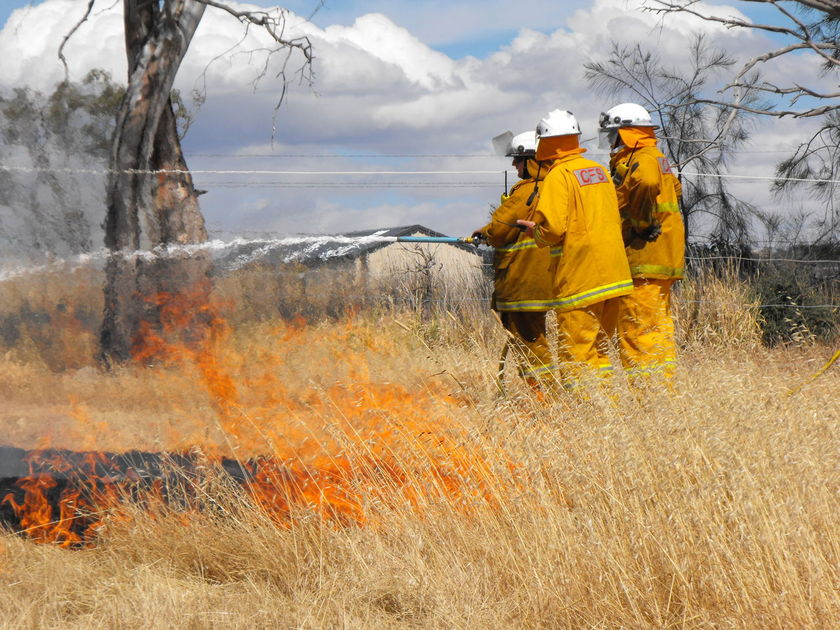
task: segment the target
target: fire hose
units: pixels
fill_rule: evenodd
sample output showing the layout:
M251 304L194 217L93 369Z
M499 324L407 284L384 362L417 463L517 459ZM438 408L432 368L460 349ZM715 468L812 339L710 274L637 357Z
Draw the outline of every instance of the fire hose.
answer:
M816 373L796 387L787 392L787 396L792 396L798 392L807 384L813 381L829 369L833 363L835 363L840 357L840 348Z
M386 242L425 243L437 243L466 244L477 245L485 241L484 236L476 235L464 237L449 237L445 236L441 237L425 236L384 236L378 238Z

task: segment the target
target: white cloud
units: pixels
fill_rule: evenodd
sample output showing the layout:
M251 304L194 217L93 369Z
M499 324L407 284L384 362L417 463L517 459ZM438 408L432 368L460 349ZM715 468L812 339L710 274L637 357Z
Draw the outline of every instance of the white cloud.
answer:
M591 0L563 0L562 5L555 0L521 0L515 3L508 0L461 0L455 1L427 0L420 2L413 0L343 0L339 2L327 2L313 15L316 24L350 24L359 16L375 12L387 14L390 19L397 24L408 26L413 34L427 45L435 47L460 46L465 42L485 42L530 26L539 25L540 30L551 31L564 26L569 13L579 7L586 7L591 4ZM309 14L316 4L311 0L293 0L285 4L300 14Z
M81 3L74 0L49 0L38 5L13 12L0 34L0 57L5 61L0 66L0 85L28 85L36 89L46 90L64 77L64 69L57 56L60 44L71 28L84 14L87 3ZM122 18L120 13L111 10L95 14L89 21L82 25L67 45L65 55L70 63L71 78L80 79L91 67L100 67L110 71L114 77L121 78L127 73L122 32Z
M408 79L429 90L442 89L452 84L454 63L446 55L432 50L407 30L396 25L383 14L371 14L357 18L352 27L330 26L323 33L324 41L331 43L349 43L368 53L371 57L399 67Z
M277 140L285 153L375 153L490 154L489 138L509 128L515 132L531 128L544 113L558 106L577 113L586 137L594 136L597 114L610 104L590 89L583 76L583 63L607 55L611 40L648 43L678 67L684 60L687 36L700 29L741 58L767 45L761 38L681 16L663 23L628 0L560 3L539 0L521 5L493 0L480 5L451 2L432 6L395 0L377 5L379 12L359 16L346 9L347 25L316 26L290 14L286 36L309 36L316 56L314 87L293 83L277 118ZM334 188L212 188L213 178L197 177L198 185L211 191L202 201L210 226L248 230L274 229L286 232L364 228L401 223L422 223L445 232L461 232L481 224L502 186L499 174L498 190L483 188L338 189ZM250 147L264 147L269 141L279 87L280 55L266 62L267 38L256 28L244 36L243 26L230 16L209 6L179 72L176 87L186 92L205 84L208 98L185 144L187 151L207 153L247 152ZM11 16L0 35L0 58L17 60L0 65L0 86L28 85L45 91L64 75L55 53L61 40L88 3L71 0L48 0ZM100 2L89 20L75 34L66 48L72 77L78 79L92 67L105 67L118 81L126 74L120 3ZM191 166L233 169L290 169L306 163L313 169L502 170L508 165L498 157L479 158L358 161L354 159L228 160L191 159ZM452 59L428 45L513 28L519 32L485 57ZM755 144L791 143L795 137L765 126ZM786 76L812 70L811 62L792 59L782 69ZM749 164L770 174L775 156L750 155ZM715 12L736 13L733 7L717 6ZM296 70L300 56L290 61L289 70ZM464 182L476 180L474 175L459 175ZM223 178L245 180L245 176L229 174ZM244 10L254 5L231 3Z

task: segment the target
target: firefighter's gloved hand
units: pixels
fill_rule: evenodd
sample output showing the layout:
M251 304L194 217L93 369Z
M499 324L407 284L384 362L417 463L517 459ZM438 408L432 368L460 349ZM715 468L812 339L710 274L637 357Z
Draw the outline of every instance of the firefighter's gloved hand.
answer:
M662 227L660 223L654 221L644 230L637 232L638 237L647 242L652 242L656 241L662 232Z
M486 235L480 230L476 230L471 234L472 242L473 244L478 245L484 243L486 243L487 239Z

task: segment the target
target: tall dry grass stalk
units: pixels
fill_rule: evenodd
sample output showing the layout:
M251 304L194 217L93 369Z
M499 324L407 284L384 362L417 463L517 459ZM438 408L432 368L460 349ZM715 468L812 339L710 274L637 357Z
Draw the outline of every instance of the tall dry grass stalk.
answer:
M674 387L631 388L621 374L579 396L562 393L541 404L509 373L507 398L497 397L493 376L504 337L487 313L418 317L416 312L366 311L317 325L242 317L211 349L212 362L186 354L148 367L134 364L105 375L92 367L49 371L40 360L13 353L0 356L0 431L9 445L104 449L183 449L198 445L204 453L271 454L314 467L353 462L350 480L361 518L340 524L326 516L318 495L278 522L248 494L212 477L198 489L205 509L131 505L107 523L94 547L77 552L57 549L8 534L0 536L0 628L129 628L834 628L840 615L840 567L837 369L790 397L786 391L812 373L826 349L767 350L756 344L749 305L732 312L698 311L686 329L692 284L686 283L678 296L683 348ZM705 284L702 291L728 302L739 297L738 286ZM375 464L385 460L402 473L395 476Z
M737 269L731 268L719 271L709 268L702 268L676 285L673 309L678 331L678 341L685 346L699 345L704 346L736 347L746 350L757 349L761 343L761 331L759 317L759 305L756 299L751 297L749 285L739 278Z

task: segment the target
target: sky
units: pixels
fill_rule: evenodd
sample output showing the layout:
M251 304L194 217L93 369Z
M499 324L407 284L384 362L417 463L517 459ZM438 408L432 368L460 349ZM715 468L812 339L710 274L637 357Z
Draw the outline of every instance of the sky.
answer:
M678 67L685 62L685 41L700 29L739 61L771 45L755 33L730 31L684 16L664 21L640 9L640 0L536 0L514 3L507 0L326 0L321 7L310 0L285 2L287 35L310 37L315 57L313 83L292 81L279 111L279 57L265 60L265 41L254 29L246 34L234 17L209 6L178 74L175 86L187 95L200 88L207 95L183 144L197 187L209 191L200 199L209 230L218 237L270 232L275 234L332 233L418 223L450 235L465 235L484 224L504 188L506 169L511 184L515 175L507 159L493 154L490 138L507 130L517 133L534 128L541 117L554 108L573 110L579 120L589 158L607 160L594 141L598 114L616 103L595 92L584 78L584 63L605 58L612 42L649 44ZM55 52L61 40L88 4L81 0L0 0L0 89L27 86L47 93L64 74ZM120 81L126 72L120 1L97 0L91 17L66 46L71 78L80 79L90 68L104 68ZM798 146L812 122L756 123L751 142L729 167L738 176L772 177L775 162ZM770 211L787 212L803 202L775 199L768 193L769 181L732 180L737 195ZM744 2L715 2L712 10L765 20L767 9ZM812 62L801 58L788 60L779 71L789 76L817 72ZM96 175L78 174L87 186L102 186ZM231 3L241 8L271 7L269 2ZM288 68L295 69L301 58L292 56Z

